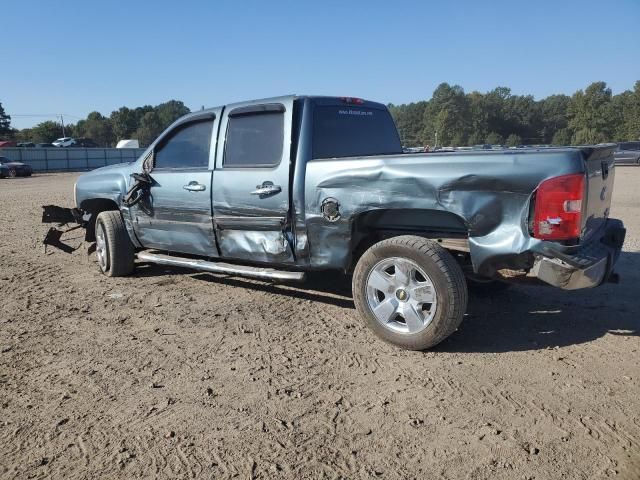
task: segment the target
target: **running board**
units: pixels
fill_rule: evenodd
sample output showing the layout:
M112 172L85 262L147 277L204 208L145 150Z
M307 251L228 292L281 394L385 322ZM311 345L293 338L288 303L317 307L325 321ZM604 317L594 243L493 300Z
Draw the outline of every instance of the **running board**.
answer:
M238 275L261 279L280 280L301 281L305 279L305 273L301 272L277 270L270 268L265 268L249 266L206 261L199 259L193 259L146 252L147 251L137 252L137 259L157 264L188 268L214 273L218 273L232 275Z

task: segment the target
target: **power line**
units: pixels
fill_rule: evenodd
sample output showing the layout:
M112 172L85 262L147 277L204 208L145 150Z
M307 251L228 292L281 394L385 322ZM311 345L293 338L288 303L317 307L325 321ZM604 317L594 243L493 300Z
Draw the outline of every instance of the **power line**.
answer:
M81 119L84 117L81 117L64 113L53 113L49 114L8 114L12 117L58 117L61 115L73 118Z

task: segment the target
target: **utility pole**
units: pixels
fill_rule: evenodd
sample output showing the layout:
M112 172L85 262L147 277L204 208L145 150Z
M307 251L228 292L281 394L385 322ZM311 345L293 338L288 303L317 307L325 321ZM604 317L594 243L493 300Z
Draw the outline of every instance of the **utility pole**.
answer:
M436 129L435 134L435 144L434 148L436 148L438 145L438 132Z
M64 115L60 114L61 123L62 127L62 136L65 137L65 130L63 116Z

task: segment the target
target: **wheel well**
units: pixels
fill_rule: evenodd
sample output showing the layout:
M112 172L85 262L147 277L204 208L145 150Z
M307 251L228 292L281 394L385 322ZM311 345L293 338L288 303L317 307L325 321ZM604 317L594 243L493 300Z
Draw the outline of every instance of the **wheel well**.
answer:
M429 238L438 239L441 243L444 239L460 241L460 248L454 243L451 249L464 251L468 234L468 229L464 219L452 213L438 210L418 209L382 209L362 213L355 218L352 224L350 270L352 270L363 253L372 245L385 239L401 235L413 234Z
M95 241L95 224L98 214L105 211L119 210L118 206L115 201L108 199L98 198L96 199L92 199L84 200L80 205L81 209L91 214L91 216L86 226L85 241Z

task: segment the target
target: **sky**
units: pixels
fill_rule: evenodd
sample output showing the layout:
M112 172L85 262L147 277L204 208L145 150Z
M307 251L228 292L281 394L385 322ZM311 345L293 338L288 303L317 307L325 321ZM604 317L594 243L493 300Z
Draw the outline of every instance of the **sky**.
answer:
M22 0L2 3L0 11L3 46L0 56L0 100L16 128L29 127L59 113L65 114L65 122L74 122L96 110L106 115L122 106L156 105L171 99L182 100L191 110L244 100L295 93L361 97L386 103L398 104L428 99L439 83L459 84L467 91L488 91L497 86L507 86L516 94L532 94L538 99L557 93L571 94L594 81L606 81L615 94L631 88L640 77L640 0L550 0L351 1L217 0L79 1Z

